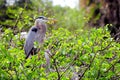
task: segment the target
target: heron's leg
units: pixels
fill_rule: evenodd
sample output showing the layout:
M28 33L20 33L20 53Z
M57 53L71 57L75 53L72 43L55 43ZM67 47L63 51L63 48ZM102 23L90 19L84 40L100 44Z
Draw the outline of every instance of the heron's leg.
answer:
M37 54L38 50L37 48L33 48L31 52L31 55L33 55Z

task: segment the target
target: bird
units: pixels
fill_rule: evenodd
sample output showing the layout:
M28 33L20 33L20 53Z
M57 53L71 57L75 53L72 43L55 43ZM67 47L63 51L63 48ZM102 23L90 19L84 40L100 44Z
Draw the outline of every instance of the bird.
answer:
M33 47L35 46L34 43L36 42L40 45L44 42L45 34L46 34L46 30L47 28L46 23L49 19L43 16L40 16L36 18L34 26L32 26L28 32L27 37L25 41L24 47L24 51L26 55L26 59L29 58L30 55L34 55L38 53L40 49L38 48Z

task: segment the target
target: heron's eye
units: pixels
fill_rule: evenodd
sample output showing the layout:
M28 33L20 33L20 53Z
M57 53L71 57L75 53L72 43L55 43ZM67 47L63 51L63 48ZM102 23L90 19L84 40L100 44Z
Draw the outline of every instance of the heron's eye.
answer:
M37 28L40 30L42 28Z
M42 17L38 18L41 19L45 19Z
M41 16L36 19L40 19L44 20L44 17Z

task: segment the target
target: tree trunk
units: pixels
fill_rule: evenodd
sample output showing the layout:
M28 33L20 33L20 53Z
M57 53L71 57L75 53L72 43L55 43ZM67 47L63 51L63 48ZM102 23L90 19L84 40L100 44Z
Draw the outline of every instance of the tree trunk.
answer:
M89 15L91 11L92 13L92 10L94 10L92 16L89 21L89 25L95 27L105 26L107 24L112 24L108 26L108 27L111 32L111 36L115 38L117 40L119 40L120 32L120 0L86 0L84 2L86 1L87 2L87 6L86 4L82 4L81 6L85 5L86 7L84 7L86 10L87 12L89 9L89 13L88 13ZM82 3L82 0L80 0L80 3ZM98 17L99 17L99 19L95 19ZM91 8L92 6L92 9Z

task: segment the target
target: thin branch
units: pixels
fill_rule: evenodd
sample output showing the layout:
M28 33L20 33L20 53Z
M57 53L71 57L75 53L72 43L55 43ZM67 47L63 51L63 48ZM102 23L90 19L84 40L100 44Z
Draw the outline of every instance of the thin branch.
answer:
M108 73L116 64L120 62L120 60L117 61L110 66L104 73Z
M61 78L57 65L56 60L51 54L49 50L46 50L46 52L53 60L53 64L55 67L56 73L57 71L58 79L56 80L60 80Z
M100 65L98 72L96 79L100 79L99 78L101 75L100 68L101 70L102 63L105 61L103 60L101 61L99 67Z
M58 68L56 63L56 59L53 59L55 68L58 75L58 79L56 80L60 80L61 78Z
M61 78L63 76L70 67L71 66L72 66L76 63L74 63L77 58L78 58L78 53L74 58L73 60L65 70L61 75Z
M97 51L94 56L89 65L85 70L81 76L80 76L79 80L81 80L87 71L91 66L94 61L95 58L97 54Z
M91 66L94 61L95 57L96 59L97 52L100 52L105 50L109 48L112 42L112 40L107 46L100 50L96 51L96 52L93 58L88 66L80 77L79 80L81 80L87 71Z
M107 46L100 50L98 50L98 52L101 51L100 52L105 50L109 48L110 48L110 46L112 42L112 40Z
M23 69L20 69L24 72L23 73L26 77L28 80L27 73L26 75L24 68L25 70L24 64L22 62L20 63Z

